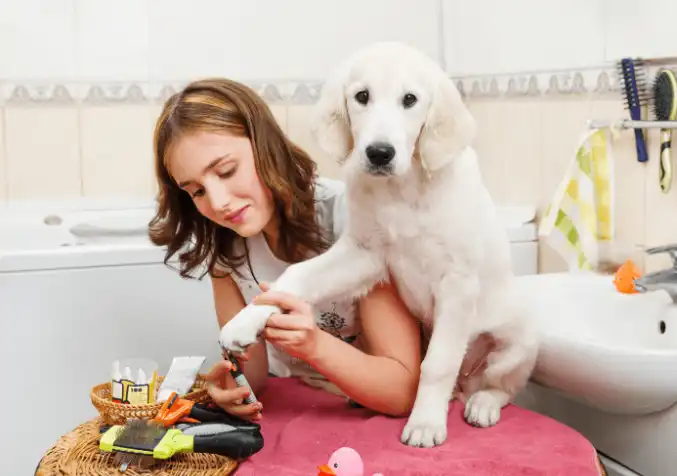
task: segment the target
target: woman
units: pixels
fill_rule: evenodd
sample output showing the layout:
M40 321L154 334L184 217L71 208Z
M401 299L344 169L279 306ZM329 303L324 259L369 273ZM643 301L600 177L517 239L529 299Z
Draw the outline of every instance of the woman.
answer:
M379 285L357 302L332 302L314 309L294 296L268 292L255 297L289 265L326 251L340 233L346 214L342 182L318 178L313 160L285 136L264 101L248 87L226 79L197 80L167 101L156 125L154 141L159 208L149 227L153 243L167 247L166 260L178 253L184 278L199 270L211 278L218 322L220 328L253 299L278 306L287 312L271 316L263 335L266 342L258 342L249 350L244 370L255 394L262 388L269 373L278 376L300 376L307 381L330 383L354 401L377 412L392 415L406 415L413 405L419 376L421 345L419 327L390 284ZM229 374L230 363L226 360L217 363L210 373L210 393L215 402L234 415L259 420L261 404L242 404L248 390L236 387Z

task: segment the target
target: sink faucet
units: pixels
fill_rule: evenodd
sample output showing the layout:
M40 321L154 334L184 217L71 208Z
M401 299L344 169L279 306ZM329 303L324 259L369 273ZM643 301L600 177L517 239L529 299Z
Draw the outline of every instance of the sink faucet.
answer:
M673 266L667 269L649 273L641 277L634 280L635 288L640 292L647 292L661 289L667 292L675 304L677 304L677 243L667 245L649 248L645 250L647 254L668 253L671 258Z

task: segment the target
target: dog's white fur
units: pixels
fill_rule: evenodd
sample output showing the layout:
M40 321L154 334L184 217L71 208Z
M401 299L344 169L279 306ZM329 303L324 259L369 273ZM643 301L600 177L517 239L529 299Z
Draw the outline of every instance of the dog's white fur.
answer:
M410 311L432 328L430 343L421 367L421 375L415 403L400 439L409 445L431 447L446 440L448 406L468 344L478 335L489 331L500 345L489 355L487 368L475 382L477 391L467 398L465 416L469 423L483 427L494 425L499 420L500 411L525 384L534 366L537 349L537 336L522 300L514 288L508 238L496 218L494 204L482 181L475 152L470 145L475 133L474 121L454 85L434 61L411 47L385 41L360 50L345 62L326 84L316 108L318 116L313 122L315 136L322 147L343 162L347 187L348 214L345 232L328 251L317 257L291 266L271 287L294 294L314 303L325 299L365 295L377 281L392 278ZM256 341L274 307L249 305L224 326L219 339L223 347L238 352ZM396 151L389 168L375 169L364 151L373 143L390 143ZM366 106L355 99L358 91L369 91ZM415 103L405 107L402 100L408 92L416 97Z

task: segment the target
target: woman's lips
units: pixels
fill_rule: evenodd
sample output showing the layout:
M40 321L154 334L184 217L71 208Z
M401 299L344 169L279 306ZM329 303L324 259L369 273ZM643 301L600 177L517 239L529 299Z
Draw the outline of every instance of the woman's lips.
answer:
M249 207L250 206L246 206L241 208L235 212L230 214L225 217L226 221L230 222L234 224L240 224L244 222L244 219L246 211Z

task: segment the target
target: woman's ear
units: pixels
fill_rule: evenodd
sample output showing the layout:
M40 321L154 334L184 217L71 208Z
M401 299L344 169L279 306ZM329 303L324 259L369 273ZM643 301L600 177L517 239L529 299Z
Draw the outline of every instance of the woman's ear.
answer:
M347 63L339 68L328 78L323 87L318 101L314 109L313 119L311 125L311 131L319 147L331 157L341 162L345 159L353 147L350 129L350 123L346 105L345 89L349 68Z
M475 121L463 102L459 92L451 79L440 73L440 78L434 92L426 120L419 137L418 146L419 154L424 167L431 172L440 169L451 161L464 149L472 143L476 130Z

